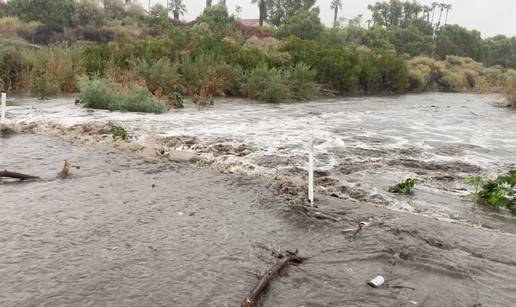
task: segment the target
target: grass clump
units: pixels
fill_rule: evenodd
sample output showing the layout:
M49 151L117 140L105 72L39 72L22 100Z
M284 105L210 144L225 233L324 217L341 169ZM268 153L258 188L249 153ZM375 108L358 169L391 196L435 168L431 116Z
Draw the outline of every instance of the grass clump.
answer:
M478 203L498 208L504 208L509 209L512 213L516 215L516 170L510 170L507 174L498 176L496 179L492 180L481 177L470 177L466 179L466 183L471 184L476 186L475 192L470 194L470 198Z
M130 112L163 113L167 111L168 107L166 103L154 97L147 89L137 85L129 89L117 88L117 84L109 79L101 78L95 78L82 80L79 85L80 89L80 94L77 102L87 108L126 111Z
M413 178L409 178L389 188L389 192L399 194L410 194L415 186L418 182L418 179Z

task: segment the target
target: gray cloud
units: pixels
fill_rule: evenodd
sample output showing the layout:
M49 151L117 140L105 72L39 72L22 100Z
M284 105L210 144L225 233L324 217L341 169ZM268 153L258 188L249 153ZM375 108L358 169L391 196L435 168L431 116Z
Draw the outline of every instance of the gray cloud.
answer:
M516 36L516 18L512 17L516 10L516 0L440 0L453 5L453 9L450 13L449 19L449 23L456 23L471 29L476 29L480 31L483 37L493 36L497 34L502 34L510 36ZM360 14L364 14L364 20L368 19L370 15L366 5L377 2L377 0L344 0L344 7L339 16L346 18L351 18ZM256 6L250 4L251 0L227 0L227 5L230 11L234 14L236 5L242 6L243 10L241 16L243 18L257 18L258 14L258 10ZM184 18L190 20L199 15L204 8L205 4L205 0L185 0L188 12ZM333 17L332 12L329 8L330 0L318 0L317 3L321 10L321 18L325 24L330 25ZM151 0L151 5L158 3L165 4L167 0ZM146 9L148 5L147 0L138 0ZM425 0L421 3L429 4L436 0Z

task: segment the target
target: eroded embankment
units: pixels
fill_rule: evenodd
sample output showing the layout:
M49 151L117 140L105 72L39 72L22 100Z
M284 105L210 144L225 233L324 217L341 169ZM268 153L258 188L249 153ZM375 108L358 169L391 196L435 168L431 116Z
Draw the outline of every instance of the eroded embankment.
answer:
M306 214L311 208L285 206L261 178L236 175L228 175L189 165L154 159L144 159L137 154L81 145L34 134L14 135L0 139L0 168L7 168L41 176L44 180L21 183L0 182L0 276L0 304L11 306L72 305L177 306L236 306L257 280L251 272L262 271L275 261L265 247L298 250L308 258L301 266L288 268L288 274L273 282L264 301L265 306L510 306L516 299L516 235L447 222L361 203L320 196L318 213ZM69 179L56 178L64 159L76 165ZM378 289L369 288L365 283L378 274L385 276L389 286ZM356 227L360 221L367 224L354 239L344 229Z

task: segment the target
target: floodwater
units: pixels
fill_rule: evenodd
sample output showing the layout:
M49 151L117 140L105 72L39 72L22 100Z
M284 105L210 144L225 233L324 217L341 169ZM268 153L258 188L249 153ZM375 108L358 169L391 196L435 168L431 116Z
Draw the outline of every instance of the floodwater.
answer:
M17 135L1 139L0 167L41 176L43 180L23 183L0 182L0 306L236 306L257 281L253 272L262 272L276 261L264 246L279 249L299 250L302 256L312 257L297 267L290 267L273 283L263 300L263 306L511 306L516 300L516 235L472 227L332 198L319 198L320 210L339 219L337 223L308 218L284 205L260 179L221 173L188 165L145 160L140 157L77 145L39 135ZM360 220L370 223L354 240L341 233L342 229L356 226ZM73 168L71 177L63 179L56 176L65 158L80 168ZM366 282L377 275L384 275L391 287L371 289Z
M127 128L134 137L144 143L151 131L155 131L164 145L192 149L202 153L213 163L213 167L224 172L271 178L281 176L305 178L308 144L313 134L315 146L316 188L319 193L353 200L364 201L393 209L492 228L504 228L516 234L516 219L509 214L487 212L469 202L466 196L473 188L464 184L466 176L495 176L516 167L516 129L511 129L516 121L516 112L496 105L503 99L497 95L452 94L431 93L419 95L331 99L308 103L275 105L251 103L243 100L231 100L219 101L212 107L199 111L195 106L162 115L156 115L87 110L75 105L72 99L60 99L41 102L34 100L21 100L25 106L11 108L8 115L13 122L50 123L68 127L80 124L93 124L104 125L110 120ZM421 181L412 197L397 196L387 192L388 187L409 177L415 177Z
M289 267L268 289L262 306L513 306L516 301L516 222L510 215L478 207L465 199L464 176L476 174L495 174L515 165L516 131L507 129L516 117L509 109L495 107L496 96L430 94L387 98L362 98L276 106L231 101L199 112L194 107L165 115L128 114L80 109L67 99L38 102L25 101L25 105L8 109L10 122L55 123L66 126L117 121L142 141L154 129L167 142L183 140L183 145L203 153L231 175L187 164L177 164L65 141L40 134L23 134L0 138L0 168L41 176L39 181L17 183L0 181L0 306L237 306L257 280L252 272L263 272L276 261L267 248L297 250L308 259L298 267ZM271 178L279 173L302 177L307 143L313 130L318 162L318 210L332 220L320 220L303 213L302 207L288 206L274 188ZM413 196L393 197L383 191L389 184L410 175L423 180ZM374 290L365 283L377 275L383 275L390 286ZM65 159L75 165L70 178L62 179L57 176ZM369 223L353 240L341 230L356 226L362 221Z

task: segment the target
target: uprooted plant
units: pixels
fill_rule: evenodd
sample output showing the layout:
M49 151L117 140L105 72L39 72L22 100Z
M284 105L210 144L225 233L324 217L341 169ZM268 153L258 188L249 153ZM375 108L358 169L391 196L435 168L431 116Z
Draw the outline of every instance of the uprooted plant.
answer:
M495 207L496 209L501 208L507 208L514 214L516 214L516 170L510 170L507 174L498 176L497 178L493 180L477 176L475 177L470 177L466 178L466 183L477 186L474 192L469 195L469 198L478 203Z
M128 140L128 138L129 136L127 131L122 127L115 124L111 122L108 122L107 125L111 130L113 138L113 140Z
M389 188L389 192L399 194L410 194L415 186L418 182L418 179L414 178L409 178Z

